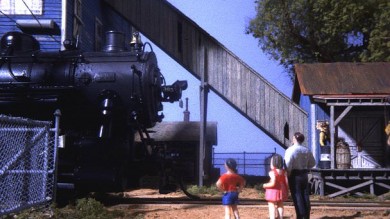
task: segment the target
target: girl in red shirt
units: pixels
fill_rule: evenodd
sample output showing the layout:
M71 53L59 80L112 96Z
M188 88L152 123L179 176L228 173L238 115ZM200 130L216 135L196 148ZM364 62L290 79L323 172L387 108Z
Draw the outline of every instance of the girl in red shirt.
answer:
M283 202L287 200L288 196L288 183L287 174L283 167L283 160L282 156L278 154L274 154L271 159L271 169L269 173L270 179L268 183L262 185L265 190L265 198L268 202L270 219L274 219L278 212L279 214L279 218L283 218L283 213L284 209ZM275 211L276 209L277 207L277 211Z
M230 213L232 212L235 218L235 219L239 219L239 214L237 206L238 202L238 195L242 190L245 185L245 181L244 178L237 174L237 164L235 160L231 158L226 160L225 165L226 172L220 177L216 184L218 189L224 192L222 199L222 203L225 208L225 219L230 219Z

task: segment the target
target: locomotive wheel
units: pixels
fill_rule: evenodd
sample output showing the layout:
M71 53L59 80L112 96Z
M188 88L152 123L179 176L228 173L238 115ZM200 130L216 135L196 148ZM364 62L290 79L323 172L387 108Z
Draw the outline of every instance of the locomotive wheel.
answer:
M179 185L184 194L188 197L192 199L196 200L200 199L200 197L192 194L188 192L186 185L184 184L183 177L179 176L177 180L178 180Z

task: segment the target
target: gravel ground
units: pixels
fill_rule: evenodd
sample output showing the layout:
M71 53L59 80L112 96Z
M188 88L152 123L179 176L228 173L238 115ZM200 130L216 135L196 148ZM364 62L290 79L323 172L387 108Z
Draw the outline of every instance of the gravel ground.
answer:
M207 219L224 219L224 210L222 205L212 205L186 204L132 204L128 205L123 204L112 206L111 208L125 213L124 218L151 219L194 219L198 219L202 218ZM323 206L312 206L311 217L313 219L350 219L354 218L381 219L383 218L390 219L390 209L383 208L381 209L371 209L367 207L355 208L347 208ZM259 203L259 205L239 205L239 210L241 218L242 219L268 218L268 206L263 203ZM156 197L167 197L185 197L181 192L177 192L166 195L158 194L157 190L147 189L141 189L139 190L135 190L124 193L124 197L145 197L149 198ZM241 198L254 199L260 199L258 191L254 189L250 189L246 188L240 195ZM285 209L284 219L295 218L294 206L288 205Z

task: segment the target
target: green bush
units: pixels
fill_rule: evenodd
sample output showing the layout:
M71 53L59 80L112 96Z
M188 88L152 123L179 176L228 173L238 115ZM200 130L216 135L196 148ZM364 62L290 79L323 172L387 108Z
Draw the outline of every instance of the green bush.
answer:
M192 186L188 186L187 189L188 192L194 195L206 194L213 195L219 194L220 192L214 185L209 187L205 186L201 186L201 187L194 185L190 185Z
M88 198L84 198L76 201L76 207L75 205L76 211L76 217L79 218L87 219L100 218L110 218L108 212L105 210L103 205L99 202L93 199Z
M254 185L253 188L260 192L264 192L263 185L264 184L260 184L258 183Z
M76 200L75 206L67 206L66 208L62 209L57 209L55 216L55 218L63 218L84 219L111 219L123 217L123 213L118 211L108 211L104 206L104 205L94 199L90 198L83 198Z

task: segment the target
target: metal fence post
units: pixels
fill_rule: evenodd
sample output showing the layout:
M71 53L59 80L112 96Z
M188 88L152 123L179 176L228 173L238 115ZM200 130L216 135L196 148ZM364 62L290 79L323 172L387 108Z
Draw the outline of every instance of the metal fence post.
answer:
M212 147L212 166L215 166L215 149L216 148Z
M60 110L58 109L56 109L54 113L55 118L54 131L54 160L54 181L53 200L55 203L57 196L57 179L58 167L58 154L57 152L59 144L59 140L60 124L60 119L62 115Z
M244 158L244 176L246 173L246 152L245 151L243 152Z

